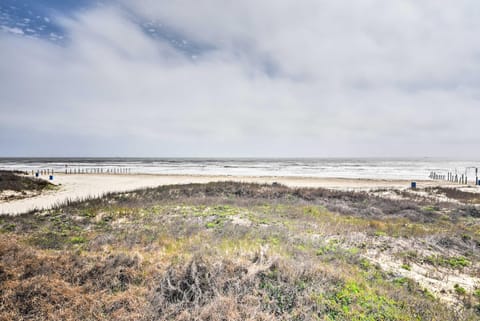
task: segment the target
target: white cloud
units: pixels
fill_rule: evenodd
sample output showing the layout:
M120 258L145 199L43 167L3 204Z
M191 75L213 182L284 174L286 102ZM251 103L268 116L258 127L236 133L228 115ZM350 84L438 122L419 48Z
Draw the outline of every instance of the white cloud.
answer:
M72 40L61 47L41 40L0 35L0 114L0 127L9 128L10 139L0 140L0 153L8 153L9 144L23 144L28 152L28 139L16 139L14 134L24 128L59 142L64 136L78 145L79 153L111 155L122 154L204 156L375 156L450 155L448 150L455 150L456 156L480 156L478 147L480 44L475 38L480 30L480 22L475 17L480 10L480 5L473 1L407 1L392 3L376 0L342 1L292 0L226 2L221 0L179 1L123 1L122 6L108 6L90 9L68 17L55 17ZM193 59L167 42L146 35L136 20L153 20L167 26L182 36L178 41L198 43L212 48ZM94 147L97 143L106 145L104 149ZM52 146L46 153L55 153Z
M6 32L8 32L12 34L19 35L23 35L24 33L24 31L22 29L15 27L1 26L1 29Z

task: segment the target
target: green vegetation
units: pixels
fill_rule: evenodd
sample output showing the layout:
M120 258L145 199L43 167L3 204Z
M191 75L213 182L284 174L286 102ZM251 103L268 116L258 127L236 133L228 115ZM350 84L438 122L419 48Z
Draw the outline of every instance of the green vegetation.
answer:
M479 258L478 243L480 224L471 209L383 199L360 193L329 191L321 189L289 189L283 186L232 183L231 182L162 187L106 196L100 199L69 203L52 210L0 218L0 320L331 320L477 320L480 316L478 290L451 284L447 290L462 310L441 301L442 292L416 282L414 264L424 264L425 268L440 266L459 270L451 273L477 273ZM425 211L425 206L436 206L439 211Z
M469 260L464 257L447 257L436 255L432 255L427 257L426 257L424 261L429 264L437 266L441 266L448 267L454 269L461 269L470 265L471 263Z
M455 284L454 287L456 293L460 295L465 295L466 293L466 292L465 288L464 288L457 284Z
M404 269L408 271L412 270L411 269L411 266L408 264L404 264L400 267L402 267L402 269Z
M74 236L69 239L69 241L70 243L75 244L82 244L86 242L87 241L85 237L79 236Z
M365 285L359 284L354 281L350 281L345 284L336 292L328 298L325 303L326 304L327 320L393 320L414 320L414 318L404 314L404 311L401 307L400 303L392 299L377 293Z
M480 289L476 289L473 294L474 294L475 297L479 299L480 299Z

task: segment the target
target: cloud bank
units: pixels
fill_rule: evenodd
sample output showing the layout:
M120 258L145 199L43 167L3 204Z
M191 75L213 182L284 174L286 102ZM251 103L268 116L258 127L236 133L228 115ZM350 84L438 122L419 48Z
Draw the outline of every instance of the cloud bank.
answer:
M64 12L52 12L51 20L63 31L65 40L59 43L40 37L24 36L29 33L17 27L5 26L0 33L0 156L275 156L298 157L359 156L431 156L480 157L480 42L477 38L480 33L480 4L475 1L405 1L394 3L377 0L342 1L292 0L230 2L220 0L134 1L125 0Z

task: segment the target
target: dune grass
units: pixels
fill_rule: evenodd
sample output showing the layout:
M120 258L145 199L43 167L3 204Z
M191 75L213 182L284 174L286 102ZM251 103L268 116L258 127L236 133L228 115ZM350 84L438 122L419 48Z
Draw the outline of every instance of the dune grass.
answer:
M278 185L262 185L225 182L161 187L111 195L96 199L67 203L54 209L17 216L1 216L0 221L0 320L478 320L480 316L479 284L450 286L447 294L427 288L412 277L418 268L437 269L443 275L463 273L466 277L478 275L480 236L480 222L474 214L477 209L468 204L430 204L413 200L392 200L361 193L331 191L320 189L292 189ZM378 257L388 257L388 265L396 264L398 269L389 270L377 262ZM435 210L424 210L427 205Z

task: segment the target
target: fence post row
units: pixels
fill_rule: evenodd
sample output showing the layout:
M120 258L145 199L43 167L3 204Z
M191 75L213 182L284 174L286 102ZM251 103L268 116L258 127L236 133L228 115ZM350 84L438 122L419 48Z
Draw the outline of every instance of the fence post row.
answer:
M468 178L467 171L470 169L475 169L475 178L474 185L480 186L480 181L478 175L478 168L476 167L466 167L465 172L461 174L461 175L457 173L457 170L455 170L455 175L454 172L453 172L448 171L446 175L443 173L438 173L434 171L430 172L429 178L435 180L444 180L450 182L459 184L468 185Z

